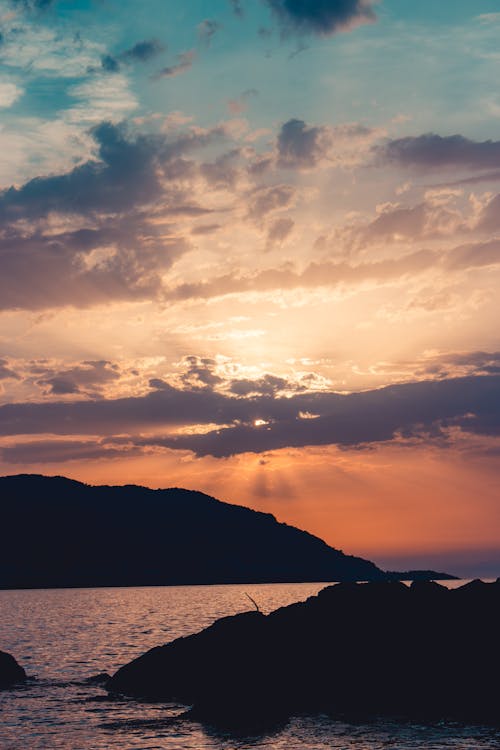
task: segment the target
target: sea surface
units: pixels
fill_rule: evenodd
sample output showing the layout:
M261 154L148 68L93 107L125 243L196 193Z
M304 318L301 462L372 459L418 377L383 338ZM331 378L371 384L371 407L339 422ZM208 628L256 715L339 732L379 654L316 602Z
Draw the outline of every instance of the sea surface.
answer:
M238 750L249 748L272 750L418 750L493 750L500 747L500 733L492 728L441 723L430 725L381 721L365 724L349 724L324 717L296 718L272 734L256 737L235 738L214 732L198 724L176 719L183 709L179 706L120 700L109 701L102 687L85 682L88 678L103 672L110 673L151 647L197 631L220 617L247 610L252 607L246 594L251 596L265 613L315 594L327 584L301 584L245 585L12 591L0 591L0 649L12 653L32 678L26 686L0 692L0 750L7 750L138 750L171 750L207 748Z

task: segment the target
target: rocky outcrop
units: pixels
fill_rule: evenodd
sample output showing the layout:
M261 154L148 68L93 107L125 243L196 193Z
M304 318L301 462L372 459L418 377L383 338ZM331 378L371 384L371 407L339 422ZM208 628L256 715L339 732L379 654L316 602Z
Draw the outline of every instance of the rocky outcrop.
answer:
M477 581L452 591L432 582L417 582L408 587L400 583L339 584L322 590L317 596L266 615L253 611L220 620L202 632L155 648L120 669L108 682L108 690L133 696L180 701L193 707L192 715L215 725L236 729L264 727L300 712L330 712L336 714L401 715L422 718L451 718L498 722L498 677L500 666L498 631L500 623L500 584L487 584Z
M25 681L26 679L26 674L24 670L17 662L14 657L7 653L0 650L0 689L4 689Z

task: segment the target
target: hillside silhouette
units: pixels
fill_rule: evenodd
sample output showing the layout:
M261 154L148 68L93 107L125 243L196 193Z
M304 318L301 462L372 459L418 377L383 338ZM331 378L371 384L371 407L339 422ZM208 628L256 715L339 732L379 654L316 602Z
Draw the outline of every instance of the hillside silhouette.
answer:
M0 588L82 587L234 583L377 580L385 575L373 562L342 553L309 533L277 521L273 515L226 503L199 492L176 488L155 490L138 486L91 486L65 478L36 475L0 476L0 509L4 530L0 554Z

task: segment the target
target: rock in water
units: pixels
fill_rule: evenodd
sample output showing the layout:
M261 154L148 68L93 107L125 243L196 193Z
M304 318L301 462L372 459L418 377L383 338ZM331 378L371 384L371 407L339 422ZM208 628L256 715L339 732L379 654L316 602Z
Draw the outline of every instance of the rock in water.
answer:
M422 719L454 719L499 723L497 677L500 671L500 649L497 636L500 620L500 585L475 582L454 590L429 582L418 582L409 587L396 581L361 584L340 584L324 589L316 596L265 615L255 611L224 618L201 632L153 649L120 669L108 682L108 691L134 696L176 701L192 706L192 715L208 723L234 730L258 729L279 722L297 713L317 713L405 716Z
M10 654L0 651L0 689L7 688L17 683L24 682L26 679L26 675L25 671Z

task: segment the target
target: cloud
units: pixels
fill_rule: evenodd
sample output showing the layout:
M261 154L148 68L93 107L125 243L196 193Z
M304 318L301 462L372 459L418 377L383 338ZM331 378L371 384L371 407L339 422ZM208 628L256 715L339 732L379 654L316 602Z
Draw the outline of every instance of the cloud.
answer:
M500 194L494 195L484 208L479 218L477 229L484 231L498 231L500 228Z
M496 374L406 383L358 393L308 392L282 396L278 394L289 385L285 379L267 376L257 381L236 381L230 385L237 397L217 393L203 380L212 367L193 362L193 376L202 375L199 386L185 390L177 389L160 380L155 381L155 390L143 397L43 403L12 403L0 407L0 435L7 436L26 434L85 435L130 435L120 439L124 443L140 447L153 446L192 451L199 455L228 456L244 452L260 453L281 448L321 445L357 446L397 439L432 439L433 435L446 444L448 429L455 428L463 432L488 436L500 435L500 376ZM221 425L233 425L202 433L180 434L153 434L178 425L212 425L215 419ZM151 433L145 437L133 437L134 431ZM119 443L118 438L108 437L107 444Z
M288 398L290 416L273 419L266 407L266 398L261 398L261 415L253 424L245 423L200 434L172 436L156 442L169 448L191 450L199 456L210 455L220 458L246 452L261 453L282 448L328 445L334 445L349 447L392 440L399 435L405 438L422 437L428 440L435 436L446 441L446 428L457 427L466 432L491 436L500 435L500 377L493 375L396 385L376 390L346 395L334 394L314 394ZM313 418L302 418L299 413L320 414ZM299 412L295 411L300 403L304 407ZM147 439L142 444L156 444Z
M304 121L297 119L292 119L283 124L277 139L278 161L278 166L284 168L310 168L315 166L327 153L331 145L331 135L329 129L323 126L317 127L308 127Z
M240 149L233 149L220 155L212 162L204 163L200 165L200 173L211 186L218 188L230 188L234 186L237 180L239 175L237 163L241 155Z
M363 227L354 228L354 235L365 241L404 241L422 239L435 239L441 237L447 237L461 233L469 235L477 221L477 216L474 212L465 210L472 208L470 203L464 204L460 190L443 189L427 190L422 202L412 206L389 203L378 207L378 217Z
M197 25L197 30L200 41L209 46L212 40L215 35L222 27L220 23L213 19L206 19Z
M206 299L250 292L265 292L303 288L331 287L369 283L381 284L400 279L406 276L422 273L438 266L441 258L439 254L429 250L420 250L398 258L354 265L344 262L323 261L311 263L301 271L296 270L288 264L280 268L269 268L248 276L237 276L230 273L206 281L180 284L165 292L166 298L175 301L198 299Z
M103 123L92 130L97 149L97 156L65 173L32 179L19 187L12 187L0 193L0 309L57 307L66 304L84 306L117 300L156 298L162 289L162 276L175 259L187 249L187 242L165 222L168 216L174 221L183 216L197 216L210 212L193 202L189 185L180 183L197 171L196 166L184 157L187 153L217 141L226 135L222 126L208 131L196 129L178 134L172 138L164 134L131 136L123 126ZM155 213L160 209L163 222L155 222Z
M495 239L484 242L464 244L450 250L445 259L445 266L451 270L458 270L498 265L500 264L500 239ZM500 227L500 222L497 223Z
M477 142L458 134L444 137L433 133L428 133L418 136L411 136L393 140L375 149L382 161L403 166L428 170L439 169L450 167L457 168L490 169L496 166L500 166L500 141L487 141Z
M479 351L471 352L455 352L442 354L431 358L427 366L426 371L430 373L440 372L444 377L451 372L464 371L475 374L500 374L500 352L496 351L491 352Z
M376 19L373 0L265 0L280 23L283 34L287 35L291 33L308 34L313 34L321 36L328 36L338 32L350 30L362 24L373 23Z
M78 365L70 368L59 370L48 370L37 380L37 384L48 389L49 394L64 395L81 393L90 396L95 396L101 393L103 386L111 382L119 380L121 376L117 365L105 360L85 361Z
M293 118L283 124L278 135L276 143L276 165L280 168L287 169L310 170L320 165L333 166L347 166L361 163L366 157L373 140L379 137L380 133L359 123L347 123L333 127L325 125L315 126L308 126L304 120Z
M191 50L177 55L178 62L176 64L164 67L152 76L153 80L159 80L163 78L175 77L187 71L192 67L196 54L193 50Z
M104 71L110 73L115 73L119 72L121 68L120 64L118 60L112 56L108 54L101 56L101 66Z
M442 182L432 186L436 188L449 187L449 188L480 184L484 182L496 182L500 180L500 170L495 170L457 180Z
M244 379L233 380L230 384L230 391L237 396L262 395L270 396L275 394L280 391L289 390L290 386L289 382L284 378L275 376L267 373L266 375L256 380Z
M23 95L24 91L20 86L13 82L3 80L5 81L0 81L0 108L6 108L10 107Z
M156 170L162 157L169 156L161 140L153 136L139 136L135 139L130 139L125 128L108 123L102 123L93 129L92 133L98 147L98 159L78 166L66 174L34 178L19 188L13 187L0 193L0 216L3 220L32 219L44 217L53 212L84 214L89 212L120 211L127 210L136 205L143 205L155 199L160 194L160 184Z
M236 116L242 114L246 110L251 99L258 96L258 91L253 88L252 89L248 89L242 92L240 96L234 99L228 100L228 109L231 115Z
M191 230L191 235L204 235L211 234L216 232L223 227L221 224L214 223L212 224L207 224L199 225L195 227Z
M148 62L165 50L165 46L158 40L154 39L143 40L138 42L130 48L122 52L116 56L106 54L101 57L101 66L104 71L110 73L116 73L120 71L123 63L129 64L136 63L144 63ZM90 72L95 72L95 68L90 68Z
M210 389L198 388L184 390L175 388L160 379L154 379L151 384L154 389L145 396L129 397L114 399L99 399L29 403L13 403L0 406L0 435L27 434L90 435L104 435L123 434L153 427L159 428L187 424L212 424L220 415L231 422L243 413L253 412L249 404L240 404L237 399L230 399Z
M156 299L162 290L161 276L177 257L188 250L186 242L180 238L164 237L161 228L150 224L145 218L133 214L129 217L113 218L96 229L86 229L46 236L36 231L26 237L6 231L0 241L0 261L3 269L0 278L0 309L20 309L37 310L64 306L87 307L119 300Z
M162 42L155 38L139 41L130 48L121 53L120 59L127 62L148 62L165 50L165 46Z
M10 368L9 362L5 359L0 359L0 380L12 379L19 380L21 376Z
M51 6L55 5L56 0L10 0L11 5L15 7L21 8L26 11L41 11L48 10Z
M403 207L389 208L385 210L372 222L371 222L363 233L366 238L372 240L380 238L393 238L397 237L412 238L421 237L425 232L427 213L427 209L426 204L422 203L418 205L409 208Z
M297 193L296 189L290 185L282 184L274 186L256 189L249 197L248 215L253 219L258 220L271 213L288 208L292 206L296 197Z
M41 440L21 442L11 445L0 447L0 453L3 462L10 464L39 464L62 463L71 461L94 460L108 460L127 457L141 453L141 449L136 447L123 445L114 447L99 441L59 440Z
M160 199L165 193L161 177L182 155L211 143L224 136L226 131L221 127L208 131L196 130L184 133L172 139L164 135L138 135L131 138L125 126L104 122L93 128L92 134L98 148L97 159L88 161L61 175L34 178L19 188L13 187L0 192L0 216L3 221L13 221L44 218L51 212L78 215L83 215L113 212L126 212L133 208L147 205Z
M295 225L293 220L287 217L283 217L277 219L271 223L267 233L267 240L266 244L268 249L270 249L276 245L282 244L292 232Z

